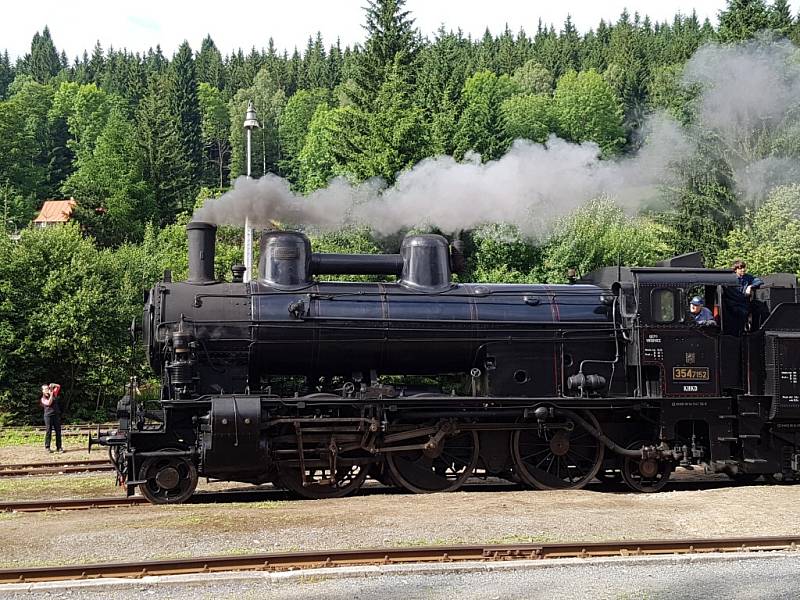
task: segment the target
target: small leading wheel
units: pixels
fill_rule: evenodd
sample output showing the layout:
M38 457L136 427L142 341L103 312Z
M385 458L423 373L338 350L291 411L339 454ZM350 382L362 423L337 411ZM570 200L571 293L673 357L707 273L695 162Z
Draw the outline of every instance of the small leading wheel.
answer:
M387 453L387 464L392 477L398 485L413 493L428 493L453 491L459 488L474 471L479 457L479 441L477 431L455 431L428 448ZM431 435L425 435L402 442L406 444L422 444L430 441Z
M305 482L301 474L300 466L280 465L278 469L280 483L287 489L304 498L313 499L340 498L355 493L363 484L369 471L369 465L347 464L340 460L334 477L331 477L331 468L313 467L305 467Z
M542 490L577 489L584 487L596 476L603 462L604 445L573 418L577 416L573 411L562 410L563 421L558 428L524 429L515 431L512 438L512 451L515 467L520 477L526 484ZM583 419L587 421L596 429L600 429L597 419L590 413L583 413Z
M623 463L622 475L625 482L632 490L647 493L660 491L667 483L672 470L672 465L668 461L651 458L642 460L626 456ZM636 449L648 444L646 441L636 441L628 446L629 449Z
M172 504L184 502L193 494L197 486L198 478L196 467L187 456L167 456L148 457L141 465L139 478L144 482L139 485L142 495L150 502L154 504Z

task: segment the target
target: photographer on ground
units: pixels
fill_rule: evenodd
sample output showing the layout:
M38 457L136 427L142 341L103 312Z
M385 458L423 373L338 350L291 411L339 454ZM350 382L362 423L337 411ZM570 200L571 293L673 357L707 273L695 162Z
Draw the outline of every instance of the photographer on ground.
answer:
M61 430L61 415L59 402L58 398L60 393L61 388L60 384L54 383L48 384L41 385L42 395L39 401L44 410L44 420L46 428L45 441L45 447L48 452L54 452L51 449L51 435L53 431L55 432L56 444L56 448L55 452L63 453Z

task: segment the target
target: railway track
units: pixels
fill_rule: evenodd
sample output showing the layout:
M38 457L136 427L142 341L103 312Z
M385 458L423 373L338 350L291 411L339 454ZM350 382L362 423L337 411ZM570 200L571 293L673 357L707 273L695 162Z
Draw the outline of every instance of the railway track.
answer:
M98 425L103 429L113 428L118 427L119 423L117 422L106 422L102 423L72 423L62 424L62 430L71 430L78 429L96 432ZM44 432L46 431L46 427L36 425L24 426L8 426L0 427L0 433L25 431Z
M143 497L137 496L129 497L107 496L81 499L55 499L0 502L0 512L35 512L94 509L150 505ZM204 491L195 493L186 504L195 504L272 501L300 501L304 500L283 489L271 487L222 491ZM464 486L461 490L476 493L491 493L509 491L522 491L526 488L510 483L471 483ZM691 481L674 485L669 489L688 491L713 488L736 487L741 485L731 481ZM359 492L360 496L402 494L408 493L400 489L381 485L364 486ZM607 493L631 493L624 485L614 487L603 486ZM600 489L599 484L586 489ZM527 492L536 493L535 489Z
M67 437L86 436L97 433L98 424L88 424L74 424L62 425L62 437ZM7 427L0 427L0 436L5 435L44 435L46 432L46 428L37 426L33 427L21 426L19 427L13 426ZM119 423L104 423L99 424L100 430L107 430L119 428Z
M271 553L231 556L217 556L179 559L8 569L0 569L0 584L27 583L65 580L111 578L125 578L233 571L274 571L352 566L388 565L424 563L490 562L524 560L548 560L566 558L620 557L737 552L797 551L800 547L800 536L787 537L629 541L615 542L482 545L461 545L397 548L382 548L312 552Z
M106 459L89 459L80 461L8 464L0 465L0 477L21 476L42 475L76 473L80 473L92 471L114 471L114 466Z

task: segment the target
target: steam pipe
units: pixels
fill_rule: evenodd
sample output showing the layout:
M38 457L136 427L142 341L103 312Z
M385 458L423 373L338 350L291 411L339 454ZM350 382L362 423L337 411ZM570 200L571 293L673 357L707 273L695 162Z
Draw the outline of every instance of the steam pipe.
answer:
M401 275L404 262L402 257L398 254L366 255L313 253L311 261L311 273L317 275L332 275L341 274L364 275Z
M633 450L621 447L605 435L586 420L575 413L573 413L568 416L575 420L594 437L604 444L611 451L621 455L642 459L642 450ZM561 410L556 409L555 414L566 416Z

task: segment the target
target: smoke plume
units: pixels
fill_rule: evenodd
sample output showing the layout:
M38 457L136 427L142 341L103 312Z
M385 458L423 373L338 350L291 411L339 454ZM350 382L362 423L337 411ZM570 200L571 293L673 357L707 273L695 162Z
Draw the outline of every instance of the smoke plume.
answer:
M676 184L674 163L689 158L697 149L695 140L712 135L730 163L741 200L755 203L775 185L800 180L800 161L782 150L800 138L797 110L800 88L797 49L789 43L752 42L736 46L709 45L698 50L685 66L683 82L701 89L695 103L697 119L686 129L662 112L651 117L643 129L643 142L637 153L613 160L601 160L599 147L593 143L574 144L553 136L543 145L518 139L501 159L484 163L475 155L460 162L446 155L426 159L399 176L391 188L376 179L355 186L338 177L325 188L304 196L293 193L285 180L271 174L256 180L237 178L232 190L198 210L193 219L220 224L242 225L247 216L255 227L269 225L272 220L327 231L350 225L366 225L378 234L390 234L407 228L434 227L449 233L493 222L514 223L528 236L544 235L555 219L600 196L609 196L632 213L659 200L663 186Z

